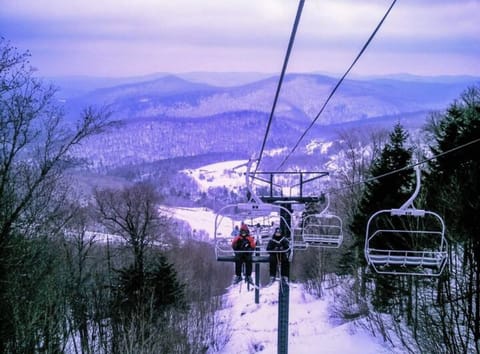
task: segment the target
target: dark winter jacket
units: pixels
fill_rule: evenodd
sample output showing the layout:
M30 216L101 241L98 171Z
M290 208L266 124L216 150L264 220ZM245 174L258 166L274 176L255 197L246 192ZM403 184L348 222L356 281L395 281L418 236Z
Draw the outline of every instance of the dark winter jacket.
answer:
M288 250L290 246L289 245L289 241L286 237L282 236L278 237L273 236L269 241L267 245L267 251L272 251L271 254L276 253L278 253L282 251Z

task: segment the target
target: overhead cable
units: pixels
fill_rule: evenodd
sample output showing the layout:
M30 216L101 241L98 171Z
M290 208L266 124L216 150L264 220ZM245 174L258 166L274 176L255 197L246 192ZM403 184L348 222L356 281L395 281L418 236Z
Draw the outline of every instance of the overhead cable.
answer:
M296 33L300 19L304 4L304 0L300 0L299 3L296 16L290 37L290 38L281 73L277 87L275 95L266 130L256 166L255 173L257 170L259 165L265 148L266 142L273 119L274 114L280 91L284 76L287 66L290 55L293 45Z
M354 183L349 184L343 187L335 188L331 191L337 191L353 187L357 185L360 185L375 181L388 176L392 175L411 169L415 167L436 159L453 152L462 149L466 147L480 142L480 138L478 138L461 145L460 145L448 150L413 164L405 166L401 168L387 172L383 174L376 176Z
M302 140L313 126L316 122L337 90L340 85L344 80L351 70L355 65L367 48L384 22L390 12L395 4L397 0L394 0L373 32L370 36L357 56L348 69L337 83L331 92L313 121L311 123L298 140L294 147L281 163L277 169L278 170L283 166L299 145Z

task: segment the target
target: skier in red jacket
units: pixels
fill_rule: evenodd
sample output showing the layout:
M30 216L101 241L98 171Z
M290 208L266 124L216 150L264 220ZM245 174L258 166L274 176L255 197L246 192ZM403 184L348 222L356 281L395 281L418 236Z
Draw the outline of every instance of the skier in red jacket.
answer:
M250 234L247 224L242 224L240 228L240 234L232 240L232 247L235 252L235 273L234 284L239 283L242 279L241 272L242 268L242 264L245 263L245 281L249 283L254 284L251 277L252 269L252 255L256 245L254 238Z

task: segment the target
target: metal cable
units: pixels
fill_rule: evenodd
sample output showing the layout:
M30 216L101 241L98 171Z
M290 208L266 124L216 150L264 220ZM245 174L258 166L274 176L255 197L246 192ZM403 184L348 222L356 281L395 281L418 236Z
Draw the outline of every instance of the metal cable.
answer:
M387 172L381 175L373 177L354 183L349 184L343 187L337 188L332 189L331 192L339 191L345 189L377 180L403 171L408 170L420 165L448 154L455 151L462 149L470 145L480 142L480 137L471 141L443 152L439 154L410 165L405 166L401 168Z
M397 0L394 0L373 32L370 36L357 56L348 69L337 83L331 92L318 113L315 118L301 136L293 148L290 152L285 158L282 162L277 169L277 171L283 166L299 145L302 140L313 126L323 112L330 100L333 96L337 90L340 85L360 58L367 48L382 25L395 4Z
M281 87L288 62L293 45L296 33L300 19L304 4L304 0L300 0L299 3L296 16L290 37L288 46L283 65L281 73L277 87L274 100L270 114L264 138L261 149L259 155L255 171L256 172L260 164L263 153L265 148L266 142L269 132L273 118Z

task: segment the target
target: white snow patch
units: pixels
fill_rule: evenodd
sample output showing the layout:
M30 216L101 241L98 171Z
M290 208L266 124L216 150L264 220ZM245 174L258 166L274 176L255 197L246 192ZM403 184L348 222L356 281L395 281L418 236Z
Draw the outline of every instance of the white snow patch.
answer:
M276 156L281 154L287 151L287 147L283 147L285 148L279 148L275 149L265 150L264 154L267 156Z
M208 234L209 239L214 239L215 223L216 214L211 209L205 208L185 208L179 207L175 208L162 206L160 209L162 213L166 213L175 218L187 222L195 233L199 233L202 230ZM217 236L223 237L230 236L233 227L227 223L222 223L218 226L222 227L217 232Z
M186 169L181 171L194 179L197 183L202 191L206 191L211 187L225 187L231 190L237 189L241 186L245 186L246 182L245 175L247 167L247 160L232 160L208 165L195 169Z
M325 142L313 139L310 143L306 144L306 149L308 154L313 154L316 150L320 150L321 155L322 154L326 154L328 153L328 149L333 145L333 142Z

